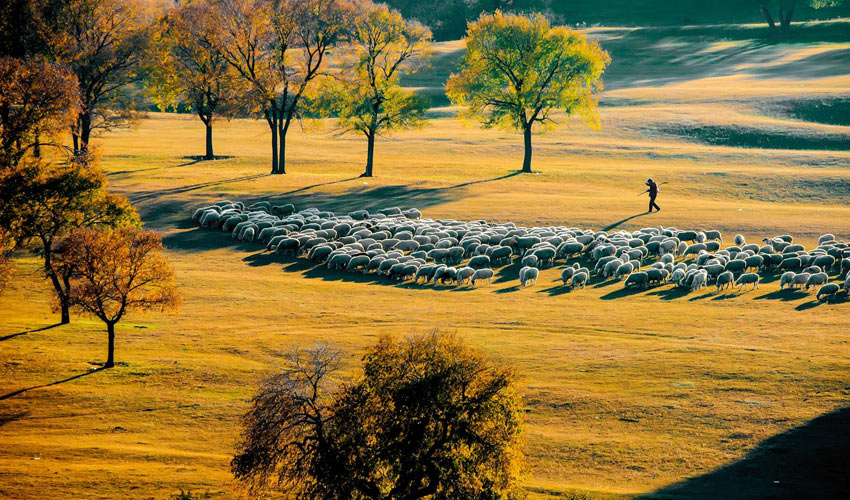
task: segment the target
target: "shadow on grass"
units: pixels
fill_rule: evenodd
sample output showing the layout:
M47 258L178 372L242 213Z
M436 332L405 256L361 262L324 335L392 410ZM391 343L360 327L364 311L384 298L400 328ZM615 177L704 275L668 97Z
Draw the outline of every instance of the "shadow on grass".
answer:
M650 295L657 296L663 300L667 300L668 301L677 299L682 298L688 295L692 291L689 289L676 286L671 287L659 289L647 294Z
M632 296L637 295L641 293L646 291L646 289L637 288L633 287L627 288L624 287L613 291L599 297L603 300L613 300Z
M61 325L60 323L54 324L35 329L20 332L0 337L0 341L9 340L13 338L31 333L39 332L47 330L52 329Z
M546 293L550 296L558 296L571 293L573 289L571 286L562 285L564 284L559 280L556 282L561 284L554 285L548 288L542 289L537 293Z
M27 392L36 389L58 385L64 383L84 377L103 370L104 370L103 366L83 373L79 374L60 380L45 384L30 387L11 392L7 394L0 396L0 400L5 400L10 398Z
M784 289L771 292L755 297L755 300L773 300L790 301L799 300L807 297L811 295L801 290L791 289Z
M257 174L252 175L194 184L167 189L161 189L136 192L128 196L129 200L134 204L166 196L185 193L219 185L256 179L267 177L271 174Z
M651 214L648 212L642 212L625 218L610 224L602 228L602 231L609 231L616 228L625 223L637 218L649 215Z
M14 411L9 413L0 414L0 427L5 425L16 421L21 420L29 415L31 413L28 411Z
M705 474L668 486L637 498L644 500L681 499L698 500L720 499L729 500L779 500L808 499L812 500L845 498L850 486L850 407L845 407L817 417L805 424L769 438L762 442L742 459Z

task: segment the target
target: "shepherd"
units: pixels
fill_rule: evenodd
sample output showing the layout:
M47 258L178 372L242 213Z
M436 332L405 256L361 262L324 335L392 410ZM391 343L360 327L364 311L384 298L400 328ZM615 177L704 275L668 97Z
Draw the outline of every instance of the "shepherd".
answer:
M649 192L649 208L648 212L650 213L653 211L653 207L658 211L662 210L655 202L658 194L659 188L657 183L652 179L648 178L645 183L649 188L644 192Z

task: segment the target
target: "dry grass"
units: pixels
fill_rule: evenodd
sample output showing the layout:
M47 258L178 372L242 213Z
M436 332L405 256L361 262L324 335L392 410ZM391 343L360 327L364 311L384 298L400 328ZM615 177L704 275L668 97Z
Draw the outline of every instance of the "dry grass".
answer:
M845 74L818 79L738 74L613 90L605 95L602 131L590 131L576 123L536 139L535 175L510 176L522 159L518 135L467 127L449 117L436 120L423 130L398 134L377 143L376 179L359 180L366 144L357 137L338 137L330 131L291 134L287 176L267 177L267 130L258 122L236 121L216 129L216 153L234 158L207 163L182 158L201 151L203 129L190 117L152 115L135 130L112 132L100 141L112 188L129 196L140 208L148 227L162 232L186 299L179 316L136 315L118 327L117 368L0 399L0 498L167 498L181 488L234 498L228 465L238 434L238 417L257 382L292 345L326 341L346 350L349 370L380 331L405 335L435 329L456 332L494 357L516 364L522 372L527 414L528 490L535 496L633 497L712 470L740 458L765 439L847 404L850 351L847 335L848 304L815 305L813 295L777 293L777 281L745 294L679 293L670 287L628 294L616 282L567 293L554 285L559 269L544 270L537 287L518 290L515 266L501 270L493 285L475 290L388 283L311 268L303 263L261 255L258 245L238 244L221 233L202 231L190 224L191 208L212 200L271 198L338 210L396 205L420 207L427 216L602 227L678 226L721 229L728 238L740 231L750 239L791 232L807 242L827 230L850 239L850 155L847 151L747 149L707 145L668 133L674 128L708 124L819 133L850 134L850 128L761 116L760 104L777 96L842 95L850 80ZM14 282L0 298L0 395L82 374L105 356L105 333L100 323L77 317L70 326L54 327L47 284L37 277L37 260L19 257ZM642 215L646 199L635 197L647 175L668 182L659 198L664 214Z

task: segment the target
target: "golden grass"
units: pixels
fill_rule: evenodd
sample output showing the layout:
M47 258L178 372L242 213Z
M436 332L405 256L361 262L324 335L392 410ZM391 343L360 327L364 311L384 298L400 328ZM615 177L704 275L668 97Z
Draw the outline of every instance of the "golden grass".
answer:
M291 133L286 176L267 176L267 131L260 122L235 121L215 129L216 153L233 159L194 163L181 157L201 152L203 130L193 118L153 114L134 130L112 132L99 140L112 189L133 199L149 227L162 232L186 300L177 316L135 315L118 326L117 368L0 399L0 498L167 498L181 488L210 493L214 499L236 497L227 466L238 436L238 418L258 381L291 346L323 341L345 349L347 370L357 365L361 351L382 331L403 335L435 329L456 332L494 357L519 366L527 409L528 489L534 498L584 492L595 498L631 497L714 469L740 458L764 439L846 404L850 349L847 338L848 304L815 306L813 295L777 295L778 282L768 282L752 293L717 295L707 291L683 295L669 287L624 295L618 282L566 293L555 284L558 268L543 271L538 286L519 290L515 267L501 270L493 285L473 290L397 284L311 268L304 263L259 255L260 245L238 244L222 233L198 230L188 219L193 207L215 200L271 198L338 210L398 205L420 207L427 216L602 228L644 212L646 199L637 196L647 176L667 181L658 200L664 213L638 216L615 227L665 226L719 228L729 240L738 231L754 242L767 235L791 233L808 243L825 231L850 239L850 152L743 149L702 145L654 131L659 124L726 123L765 128L783 120L761 117L754 102L782 91L833 94L847 88L848 79L770 81L729 76L723 85L707 80L613 92L605 96L649 103L602 107L603 130L591 131L576 123L535 139L535 174L508 177L521 162L521 141L517 134L466 127L449 117L436 120L422 130L400 133L377 143L375 179L359 180L366 145L358 136L337 137L329 128L317 134ZM0 375L0 395L82 374L105 356L105 332L98 322L76 317L71 325L34 331L54 323L47 283L37 277L37 259L20 257L15 280L0 300ZM786 121L777 126L821 130L823 125Z

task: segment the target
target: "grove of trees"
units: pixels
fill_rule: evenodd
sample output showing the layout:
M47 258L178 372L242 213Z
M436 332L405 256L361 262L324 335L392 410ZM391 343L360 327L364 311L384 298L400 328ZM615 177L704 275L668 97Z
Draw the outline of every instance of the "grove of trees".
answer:
M362 366L354 379L346 382L337 378L341 354L325 346L291 353L281 371L264 380L243 420L244 431L231 467L237 479L255 495L274 488L296 499L487 499L508 499L516 493L522 460L519 442L522 425L522 404L516 389L516 376L511 367L488 360L481 352L468 346L455 336L434 333L400 340L384 335L364 354Z

